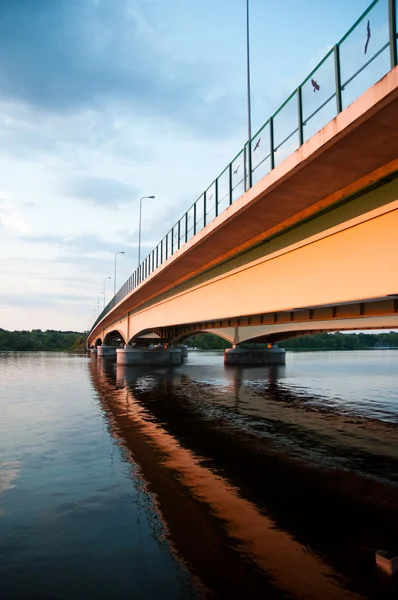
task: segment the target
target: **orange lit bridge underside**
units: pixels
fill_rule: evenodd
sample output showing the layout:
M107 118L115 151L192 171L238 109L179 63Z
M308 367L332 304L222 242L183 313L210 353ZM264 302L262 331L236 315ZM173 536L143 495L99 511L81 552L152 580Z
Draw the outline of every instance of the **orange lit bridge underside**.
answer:
M126 343L134 341L152 331L168 342L181 340L197 331L211 331L235 343L251 339L275 341L306 331L377 328L398 328L398 278L396 265L398 258L398 199L392 202L252 261L164 297L108 325L97 338L106 343L115 335L121 336ZM398 193L398 184L394 188Z
M210 329L238 342L265 335L286 336L289 331L398 327L395 299L398 289L396 273L397 241L397 188L391 189L398 167L398 67L388 74L252 188L171 257L138 287L118 304L89 334L88 343L106 342L112 332L119 332L125 343L153 330L169 341L193 331ZM358 199L370 197L372 188L378 188L378 198L358 210ZM261 248L255 259L250 258L252 248ZM310 226L323 218L324 222L317 229ZM298 231L296 243L293 236L284 233ZM273 246L277 248L273 253L268 249Z

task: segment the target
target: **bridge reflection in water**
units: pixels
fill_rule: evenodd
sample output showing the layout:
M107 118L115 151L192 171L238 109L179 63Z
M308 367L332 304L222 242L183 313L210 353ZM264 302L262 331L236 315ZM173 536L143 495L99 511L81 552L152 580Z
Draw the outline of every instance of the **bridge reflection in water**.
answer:
M374 549L391 546L398 540L398 492L389 474L396 473L397 457L381 457L374 441L355 454L359 463L368 465L366 475L344 468L332 469L320 461L310 462L304 451L305 444L311 447L311 440L302 440L299 426L280 422L267 432L267 423L259 417L251 418L251 428L240 422L245 418L227 419L242 403L242 368L230 367L227 372L229 401L232 392L236 406L222 412L222 392L218 410L202 400L220 393L220 387L210 380L196 380L186 373L165 368L118 366L112 361L104 359L89 362L92 381L106 415L111 433L125 450L129 460L138 465L150 493L154 494L161 518L176 553L211 596L215 594L221 597L330 599L347 598L379 598L381 591L388 593L377 578L374 565ZM281 400L295 404L295 399L279 389L278 367L270 367L266 372L269 381L263 381L270 399L269 407ZM306 416L314 422L312 442L315 450L322 433L320 422L330 418L313 413ZM351 436L360 435L361 426L351 425ZM375 476L382 464L386 470L384 479ZM328 447L329 453L336 450L335 465L339 463L339 450ZM396 430L391 430L391 442L397 441ZM289 453L287 438L295 450ZM339 416L331 427L339 427Z

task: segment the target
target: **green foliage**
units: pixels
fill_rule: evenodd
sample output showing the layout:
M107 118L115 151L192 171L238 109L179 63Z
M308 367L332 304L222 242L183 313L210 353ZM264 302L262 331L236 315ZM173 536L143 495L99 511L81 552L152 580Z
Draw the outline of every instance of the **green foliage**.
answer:
M278 344L279 346L287 349L298 350L353 350L370 349L384 347L393 347L398 348L398 332L391 332L381 333L339 333L324 333L302 336L283 341Z
M28 331L8 331L0 328L0 351L58 351L74 349L79 340L79 349L83 340L83 350L84 348L85 338L83 334L78 332L49 330L43 331L39 329Z
M231 347L231 344L227 341L220 337L212 334L199 334L191 337L185 342L189 347L193 348L197 348L201 350L223 350L227 348Z
M291 350L353 350L368 349L384 347L393 347L398 348L398 332L393 332L381 333L322 333L318 334L301 336L278 343L278 346ZM222 350L232 346L229 342L213 334L199 334L191 337L185 343L190 347L195 347L201 350ZM246 347L254 347L260 345L247 343L242 345ZM268 347L264 343L263 347Z

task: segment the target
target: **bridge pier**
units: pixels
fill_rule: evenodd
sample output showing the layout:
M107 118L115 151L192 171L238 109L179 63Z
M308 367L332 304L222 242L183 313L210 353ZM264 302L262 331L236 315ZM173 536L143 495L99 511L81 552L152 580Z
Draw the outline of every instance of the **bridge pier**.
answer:
M285 350L276 346L274 346L267 348L243 348L238 345L232 348L227 348L224 352L224 363L227 365L285 365Z
M123 365L152 366L166 366L181 365L182 359L182 352L181 348L154 348L150 349L142 348L138 348L127 345L122 349L117 349L116 354L117 364Z
M188 356L188 346L183 344L184 345L181 345L171 346L170 349L176 349L176 350L180 349L182 358L187 358Z
M91 348L90 351L90 356L93 357L97 356L97 348Z
M111 346L103 344L100 346L98 346L97 351L97 356L102 358L105 357L116 357L116 352L117 348L115 346Z

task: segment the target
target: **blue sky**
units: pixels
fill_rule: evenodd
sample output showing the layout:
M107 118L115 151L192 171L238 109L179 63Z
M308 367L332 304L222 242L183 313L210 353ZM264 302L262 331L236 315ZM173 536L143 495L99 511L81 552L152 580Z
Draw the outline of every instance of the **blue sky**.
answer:
M113 276L114 251L125 251L118 261L118 288L136 267L139 196L156 194L156 199L145 201L143 217L143 255L153 247L244 144L246 133L245 42L245 0L0 0L0 270L1 274L0 327L11 329L45 328L88 330L105 276ZM368 0L278 0L251 0L251 31L253 132L264 122L368 6ZM108 282L107 300L114 284Z

